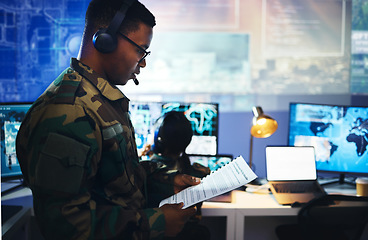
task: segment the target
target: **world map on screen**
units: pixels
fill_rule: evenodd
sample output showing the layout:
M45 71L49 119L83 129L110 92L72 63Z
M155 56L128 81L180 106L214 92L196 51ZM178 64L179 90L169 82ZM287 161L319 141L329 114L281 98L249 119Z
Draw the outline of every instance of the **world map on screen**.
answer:
M366 152L368 143L367 138L368 140L368 119L357 118L355 122L354 121L354 126L351 127L349 131L350 132L346 137L346 141L354 143L356 146L356 152L358 156L361 156ZM311 131L317 136L323 134L327 129L332 128L333 128L333 124L329 122L327 123L321 123L311 122L310 127ZM333 155L336 150L339 147L332 142L329 142L330 146L330 155Z
M368 143L368 108L360 107L349 107L321 105L305 105L301 104L294 109L296 114L291 117L289 142L293 145L302 146L308 145L315 147L316 157L317 169L329 171L338 169L339 171L354 172L368 171L368 155L367 151Z

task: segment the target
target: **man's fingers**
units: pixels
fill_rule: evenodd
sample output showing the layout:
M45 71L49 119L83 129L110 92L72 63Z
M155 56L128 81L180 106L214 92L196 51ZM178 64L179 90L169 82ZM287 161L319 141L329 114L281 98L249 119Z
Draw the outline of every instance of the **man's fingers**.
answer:
M182 175L184 176L182 176L185 183L191 185L195 185L200 183L200 178L199 178L192 176L184 174Z
M182 213L183 211L183 215L187 216L191 216L195 214L196 212L196 208L195 206L184 209L182 209L184 205L184 203L182 202L176 204L172 204L176 209L181 210Z
M174 181L174 192L177 193L187 187L199 184L201 180L198 178L185 174L179 174L175 176Z
M191 208L183 209L183 210L185 213L185 215L190 216L191 216L195 215L196 211L196 208L194 207L189 207Z

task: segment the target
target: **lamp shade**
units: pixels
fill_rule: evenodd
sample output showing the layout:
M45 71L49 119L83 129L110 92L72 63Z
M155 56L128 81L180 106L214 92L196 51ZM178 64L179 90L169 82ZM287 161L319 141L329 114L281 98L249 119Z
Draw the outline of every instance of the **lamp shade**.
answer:
M277 129L278 128L278 124L276 120L267 115L265 115L261 107L253 107L252 109L254 117L253 116L251 131L251 135L257 138L266 138L272 135Z

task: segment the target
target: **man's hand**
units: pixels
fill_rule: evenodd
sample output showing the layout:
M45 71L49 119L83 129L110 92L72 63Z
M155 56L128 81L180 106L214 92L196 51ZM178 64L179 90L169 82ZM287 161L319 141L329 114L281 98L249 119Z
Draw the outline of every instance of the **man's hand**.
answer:
M174 192L177 193L189 186L196 185L200 183L200 178L198 178L185 174L179 174L175 176L174 181Z
M186 209L182 209L183 205L183 203L178 203L180 204L167 204L164 205L159 208L163 211L165 218L166 225L165 228L165 236L172 237L177 235L183 228L188 219L196 213L196 211L195 207L191 207Z

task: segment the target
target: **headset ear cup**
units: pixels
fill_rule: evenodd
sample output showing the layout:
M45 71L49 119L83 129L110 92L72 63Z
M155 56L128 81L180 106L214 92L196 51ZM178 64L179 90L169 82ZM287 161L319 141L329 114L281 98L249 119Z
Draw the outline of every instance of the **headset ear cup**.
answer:
M112 35L108 33L106 28L104 28L99 30L94 34L93 39L93 43L95 47L99 52L104 53L110 53L114 51L116 49L117 45L117 40L116 35Z
M152 147L153 151L153 152L157 154L162 153L163 149L163 138L162 140L160 129L161 131L161 125L159 128L155 130L154 137L154 143Z

